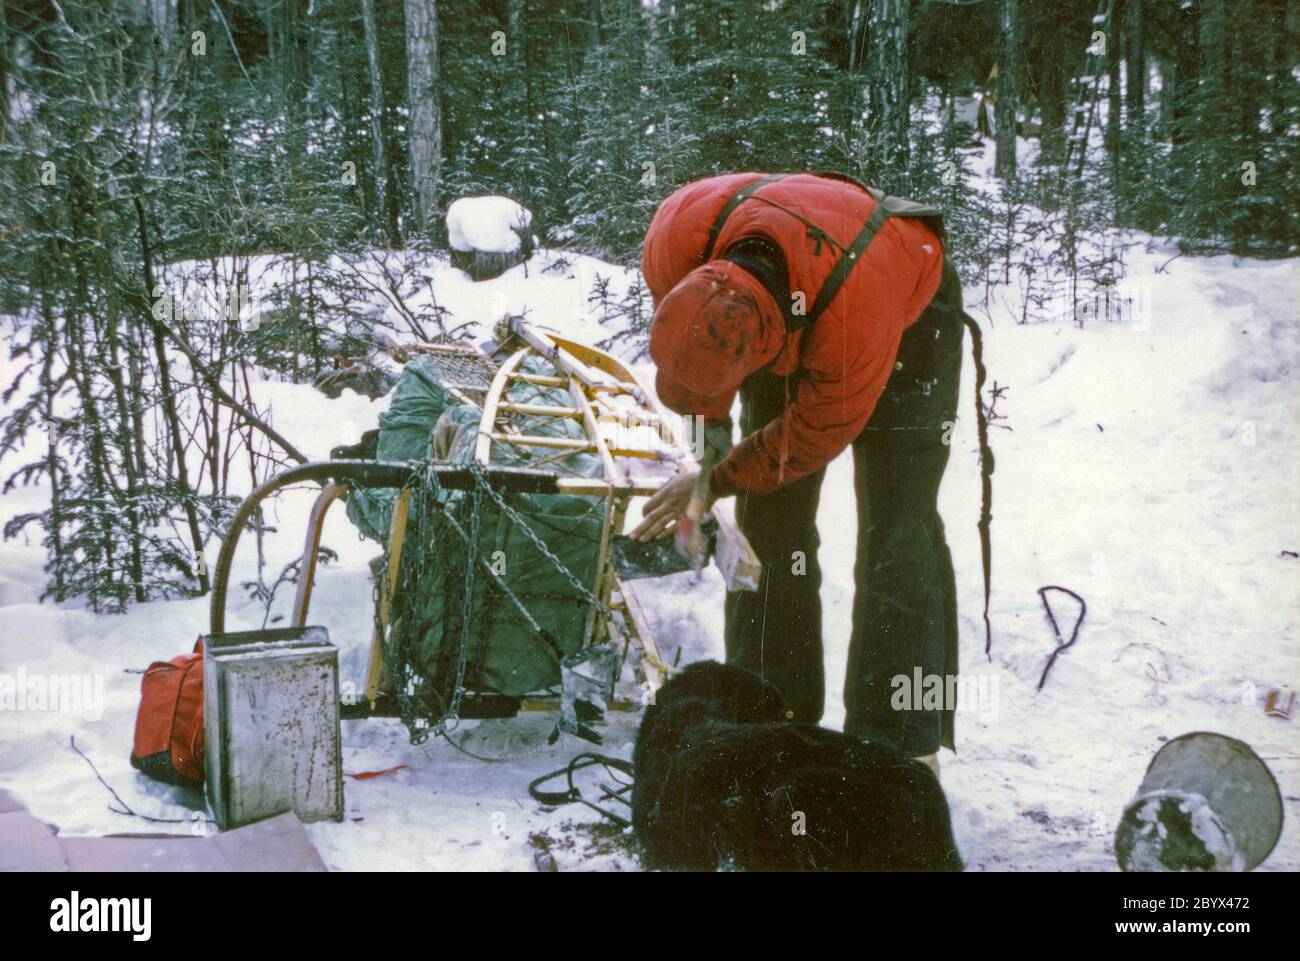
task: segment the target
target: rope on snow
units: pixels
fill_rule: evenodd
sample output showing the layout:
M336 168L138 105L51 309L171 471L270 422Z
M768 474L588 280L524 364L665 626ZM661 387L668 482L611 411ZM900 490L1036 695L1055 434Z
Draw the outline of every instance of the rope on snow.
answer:
M1054 634L1057 646L1046 663L1038 685L1037 690L1041 691L1051 668L1059 655L1074 644L1077 638L1087 610L1086 602L1080 595L1069 589L1053 585L1040 587L1037 591ZM1047 596L1047 591L1055 591L1063 593L1078 601L1080 607L1079 614L1068 641L1063 640L1059 626Z

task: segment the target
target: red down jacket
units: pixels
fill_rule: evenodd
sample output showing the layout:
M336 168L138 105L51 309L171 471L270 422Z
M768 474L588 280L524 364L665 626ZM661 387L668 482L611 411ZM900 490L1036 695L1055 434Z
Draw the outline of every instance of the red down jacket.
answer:
M791 332L769 368L778 375L795 375L793 400L782 417L742 441L712 473L714 494L768 493L820 469L852 443L868 421L889 378L903 331L917 319L939 288L943 250L936 236L917 219L890 217L811 329ZM855 184L827 176L796 174L763 186L731 212L712 250L716 259L741 238L760 236L776 244L785 256L791 292L803 291L809 308L840 256L840 249L810 237L808 226L788 211L793 211L831 236L842 248L850 245L875 207L875 199ZM676 284L701 265L710 231L723 206L743 186L767 174L747 172L697 180L672 193L658 208L645 238L642 270L656 307L655 324L676 322L657 309ZM680 414L718 414L730 409L736 389L707 402L661 370L656 383L662 400Z

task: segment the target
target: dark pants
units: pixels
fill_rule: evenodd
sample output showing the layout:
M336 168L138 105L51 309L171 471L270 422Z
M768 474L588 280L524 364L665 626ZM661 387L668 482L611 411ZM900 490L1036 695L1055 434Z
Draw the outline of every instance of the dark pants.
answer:
M846 733L887 738L915 756L933 753L941 744L953 747L953 703L933 710L894 710L895 677L905 677L910 690L917 667L923 675L954 676L957 670L957 629L953 564L937 509L938 488L947 462L961 367L962 324L960 283L947 264L935 299L901 338L896 366L869 423L853 444L858 527L853 618L845 691ZM739 524L765 566L758 592L729 593L726 604L726 647L728 661L759 673L778 686L797 720L815 723L822 717L825 697L817 510L824 469L768 495L738 495L736 511ZM742 431L748 435L779 416L796 383L762 371L742 384Z

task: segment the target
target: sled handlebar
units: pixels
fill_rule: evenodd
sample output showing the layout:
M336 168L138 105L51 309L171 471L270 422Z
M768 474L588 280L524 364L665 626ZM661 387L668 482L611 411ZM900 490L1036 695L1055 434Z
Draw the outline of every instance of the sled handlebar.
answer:
M555 494L565 488L564 482L554 474L528 468L506 467L475 468L470 465L366 460L333 460L306 463L281 472L254 489L241 504L222 543L214 572L210 612L210 631L215 634L225 632L226 603L232 562L239 539L254 512L263 500L289 486L306 482L326 483L330 481L366 488L401 488L423 472L432 471L441 486L456 490L470 490L476 485L476 470L486 483L495 489L519 493Z

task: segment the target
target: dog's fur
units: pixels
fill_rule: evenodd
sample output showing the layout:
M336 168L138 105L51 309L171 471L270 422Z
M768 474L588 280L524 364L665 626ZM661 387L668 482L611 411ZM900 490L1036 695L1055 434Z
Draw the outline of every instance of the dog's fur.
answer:
M963 867L953 839L946 800L933 771L885 742L868 742L824 728L786 722L783 702L775 686L740 668L710 661L689 665L660 689L643 719L635 749L632 819L649 867L668 869L959 871Z

